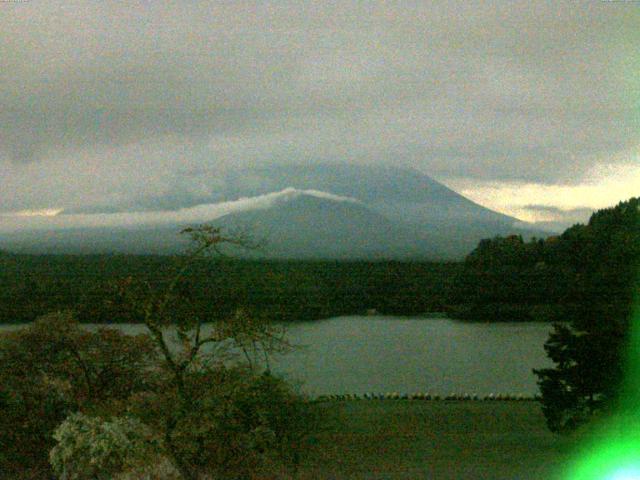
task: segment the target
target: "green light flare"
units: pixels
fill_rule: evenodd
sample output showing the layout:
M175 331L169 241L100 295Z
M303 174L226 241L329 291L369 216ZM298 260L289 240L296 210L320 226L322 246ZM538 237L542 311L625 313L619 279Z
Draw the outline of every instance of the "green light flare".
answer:
M616 417L615 421L611 420L608 427L601 426L598 434L594 436L593 443L582 451L577 461L570 468L569 474L565 478L569 480L605 480L640 479L640 422L638 418L633 419Z
M621 396L619 409L624 412L629 412L636 415L640 420L640 301L636 301L633 315L631 321L631 330L629 343L627 351L625 378L625 383L623 387L623 393Z
M631 321L631 331L626 356L625 384L616 413L602 423L591 436L585 447L580 452L576 460L569 468L568 474L564 476L564 480L640 480L640 302L636 301Z

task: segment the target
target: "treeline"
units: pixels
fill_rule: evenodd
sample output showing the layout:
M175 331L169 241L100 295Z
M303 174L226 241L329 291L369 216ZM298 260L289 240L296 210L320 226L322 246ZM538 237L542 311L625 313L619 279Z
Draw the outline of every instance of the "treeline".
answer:
M526 241L519 235L482 240L463 262L345 261L309 261L204 259L191 266L175 292L186 301L178 303L202 318L212 320L227 317L239 308L272 319L287 321L313 320L335 316L364 314L370 311L391 315L420 315L428 312L445 311L453 318L477 321L528 321L567 322L604 315L621 317L631 303L633 267L640 245L636 222L638 199L633 199L616 207L595 212L587 225L575 225L558 236ZM0 252L0 323L24 323L53 311L73 309L81 322L92 323L140 322L135 312L127 311L127 297L134 289L152 290L160 287L180 269L181 257L128 255L16 255Z
M593 215L586 226L575 226L565 232L560 239L563 257L575 271L573 293L576 304L572 317L565 318L570 324L556 324L545 346L548 355L554 363L554 367L534 371L538 377L544 414L551 430L558 432L572 430L593 416L615 407L637 413L637 378L625 378L625 358L637 363L637 348L630 335L634 301L640 299L640 198L634 198L615 207L599 211ZM637 365L628 365L627 374L637 371Z
M443 311L447 303L446 295L459 264L418 262L271 261L216 259L204 259L192 265L176 290L176 294L188 301L174 303L186 306L203 319L222 319L240 308L261 316L284 321L311 320L341 315L364 314L369 311L392 315L419 315L426 312ZM135 312L128 311L126 298L135 288L142 291L160 288L180 267L181 257L120 255L14 255L5 253L0 255L0 323L19 323L33 321L39 316L58 310L73 309L81 322L92 323L139 322Z
M525 242L521 236L500 237L481 241L478 246L465 260L452 283L448 298L449 304L448 313L456 318L493 321L500 320L568 321L592 322L603 316L610 318L623 318L628 313L632 300L635 267L640 256L640 237L638 221L638 199L632 199L612 208L604 209L594 213L586 225L579 224L567 229L562 235Z

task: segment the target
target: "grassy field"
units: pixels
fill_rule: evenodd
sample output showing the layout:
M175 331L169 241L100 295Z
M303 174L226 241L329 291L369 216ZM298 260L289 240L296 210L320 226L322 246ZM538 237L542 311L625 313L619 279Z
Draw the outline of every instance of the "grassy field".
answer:
M320 435L298 478L307 479L489 479L523 479L549 480L561 478L558 472L569 458L576 439L551 434L547 429L538 403L531 401L498 401L494 402L468 401L363 401L333 402L325 404L330 416L328 428Z

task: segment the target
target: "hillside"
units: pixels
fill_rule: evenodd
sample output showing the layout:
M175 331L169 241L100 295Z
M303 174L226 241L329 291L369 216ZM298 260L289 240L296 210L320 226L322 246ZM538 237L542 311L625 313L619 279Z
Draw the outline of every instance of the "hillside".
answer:
M228 172L211 198L200 200L212 202L168 210L126 210L85 213L64 212L51 218L25 218L23 227L3 232L0 227L0 248L21 253L106 253L173 254L183 251L186 244L177 233L185 227L204 222L252 230L255 236L268 239L267 247L259 252L250 252L249 256L298 259L316 258L339 259L460 259L470 252L481 239L501 235L520 234L525 238L544 237L546 233L524 229L517 219L492 211L474 203L427 176L413 170L389 167L337 164L323 164L311 166L292 165Z

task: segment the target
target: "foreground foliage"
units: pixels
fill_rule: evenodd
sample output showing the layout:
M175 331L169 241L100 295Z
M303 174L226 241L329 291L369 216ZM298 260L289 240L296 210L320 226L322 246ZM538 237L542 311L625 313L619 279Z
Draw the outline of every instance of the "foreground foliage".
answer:
M140 478L144 475L191 480L210 478L249 478L297 468L307 437L317 425L312 407L283 381L264 370L264 360L271 352L289 349L279 326L241 311L205 326L201 315L177 292L191 265L207 253L229 243L236 245L245 241L223 236L219 229L205 227L189 230L195 245L161 289L130 279L122 293L122 308L145 323L148 333L133 337L105 327L92 332L82 327L70 312L47 315L26 328L0 335L0 469L16 478L51 478L51 466L63 479ZM153 473L157 466L163 466L166 474Z
M161 462L160 449L156 443L151 430L134 417L115 417L107 421L75 412L68 417L56 429L53 436L57 443L49 454L51 465L59 478L71 480L110 479L123 472L134 470L150 461Z
M535 371L539 379L543 408L550 429L554 431L572 430L596 413L614 404L619 394L623 373L623 357L627 346L634 295L638 295L637 278L640 261L640 199L636 198L593 214L587 225L576 225L568 229L560 236L526 242L519 236L483 240L468 257L454 281L450 294L451 314L460 318L493 321L536 320L557 322L544 348L556 366Z
M554 432L574 429L594 414L610 408L621 400L626 354L630 347L631 322L635 297L640 299L638 278L640 262L640 199L632 199L613 208L602 210L594 214L587 225L578 225L566 231L561 238L571 249L570 260L578 272L576 276L576 290L580 300L569 325L557 325L544 348L555 364L554 368L537 370L544 411L549 426Z
M77 411L121 411L132 394L152 388L153 376L149 370L157 358L154 347L147 337L125 335L115 330L101 329L96 332L82 330L69 312L47 315L26 328L0 335L0 457L1 470L19 476L33 471L33 478L38 478L35 473L49 471L47 453L54 443L51 435L56 427L70 414Z

